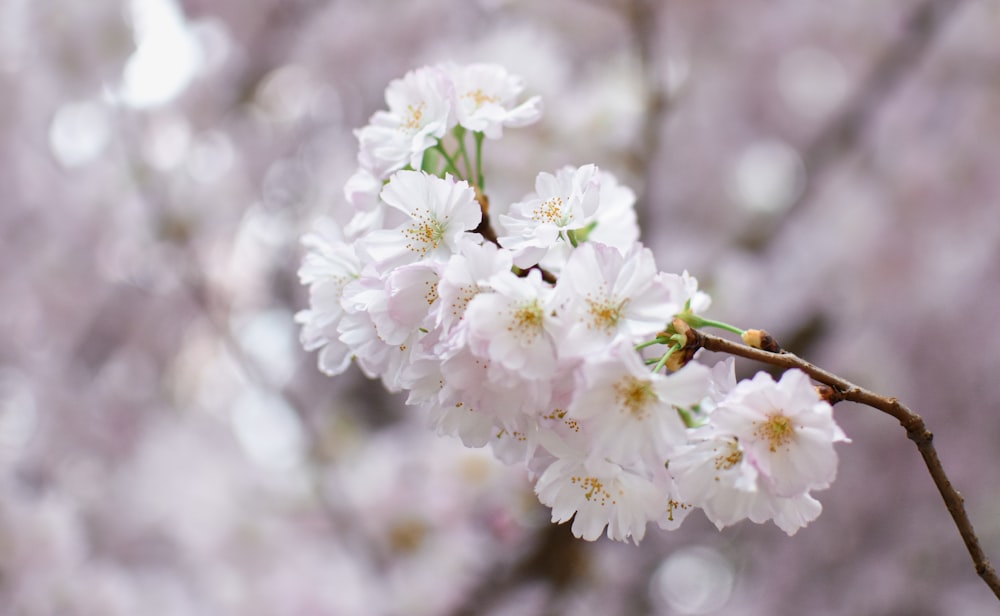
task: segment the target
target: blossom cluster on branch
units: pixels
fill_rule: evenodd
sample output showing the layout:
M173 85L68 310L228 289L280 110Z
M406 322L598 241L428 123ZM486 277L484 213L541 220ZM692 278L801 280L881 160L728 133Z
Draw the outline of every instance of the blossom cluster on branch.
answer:
M359 168L344 188L352 219L343 227L324 219L304 240L307 250L299 275L310 290L310 307L297 315L305 348L319 351L319 367L330 375L340 374L354 360L368 377L379 378L390 392L408 391L407 404L422 406L437 432L457 436L469 447L487 446L504 462L524 465L537 477L535 492L559 523L573 519L572 532L580 537L642 540L649 521L672 530L696 507L720 528L748 518L759 523L771 520L790 535L819 516L821 505L810 493L829 487L838 469L835 442L848 440L833 419L832 409L801 370L788 370L777 382L766 372L737 383L731 359L709 366L692 359L685 328L719 324L700 317L711 301L688 273L659 272L652 252L638 241L634 193L591 163L538 174L533 191L492 218L483 169L484 142L501 138L505 129L537 122L542 108L538 96L519 103L525 85L500 66L443 64L420 68L389 84L385 96L388 109L376 112L357 133Z

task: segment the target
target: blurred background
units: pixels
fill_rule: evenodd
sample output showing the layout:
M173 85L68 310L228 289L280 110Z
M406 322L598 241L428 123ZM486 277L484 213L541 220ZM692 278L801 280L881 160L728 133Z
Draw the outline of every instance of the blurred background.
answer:
M594 162L637 190L644 238L665 271L689 270L715 298L708 316L770 331L787 347L879 393L897 396L924 416L989 555L1000 557L1000 153L1000 5L986 0L803 1L799 0L467 0L2 0L0 9L0 615L547 615L551 614L920 615L997 613L997 600L981 581L913 445L893 420L868 408L839 404L837 418L854 443L842 445L839 481L820 494L824 515L791 539L773 525L742 524L719 533L697 512L672 534L651 527L641 546L573 540L567 527L550 525L524 471L431 433L416 413L353 370L336 380L322 376L299 346L293 316L307 301L297 279L301 236L319 216L345 217L341 188L356 164L353 131L384 105L384 87L411 68L441 60L500 62L526 79L526 94L544 95L544 120L486 145L491 202L505 205L529 192L538 171Z

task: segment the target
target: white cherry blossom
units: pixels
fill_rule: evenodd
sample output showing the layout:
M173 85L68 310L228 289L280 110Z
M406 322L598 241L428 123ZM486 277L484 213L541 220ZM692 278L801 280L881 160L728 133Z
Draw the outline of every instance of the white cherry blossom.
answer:
M593 450L613 460L627 463L642 458L654 460L654 464L661 463L671 447L687 443L686 427L675 408L695 405L708 394L710 370L701 364L692 363L670 376L651 372L630 344L623 342L613 347L610 352L584 363L579 370L580 377L576 393L568 415L594 427Z
M556 288L555 302L558 307L559 319L564 328L560 340L560 353L566 355L590 353L606 347L618 338L636 342L654 335L665 328L671 317L683 309L685 298L672 295L672 289L658 276L652 252L638 244L633 244L624 255L615 248L594 242L586 242L572 252L562 272Z
M768 482L775 494L783 496L795 496L808 490L827 488L836 476L837 458L833 443L849 440L833 420L832 407L822 400L806 375L798 370L788 370L777 383L767 372L759 372L753 379L740 382L712 414L711 421L717 428L738 438L747 458Z
M552 288L542 281L538 271L533 269L525 279L511 275L495 276L491 281L493 292L479 294L469 302L465 316L467 322L469 347L476 356L489 359L527 378L547 379L555 372L557 356L551 302Z
M588 236L589 240L613 246L624 252L638 240L640 235L635 208L636 196L632 189L619 183L616 177L608 171L599 169L600 199L595 217L596 223Z
M459 246L458 252L449 259L442 272L438 292L441 301L436 314L436 326L447 332L464 316L466 308L471 300L481 292L491 290L489 280L495 276L510 273L513 263L509 253L498 249L496 245L486 242L463 241Z
M548 251L559 243L567 241L566 234L570 231L584 228L593 221L600 203L600 184L597 166L590 164L578 168L566 167L553 174L542 172L536 177L535 192L522 201L511 205L508 214L499 216L499 221L506 233L499 238L499 244L513 253L515 266L525 268L536 264L544 258Z
M374 264L379 273L384 273L396 267L422 260L446 261L457 252L459 241L478 225L482 218L482 212L470 184L448 177L443 179L418 171L400 171L393 175L381 193L381 198L384 203L406 215L406 221L396 229L375 230L359 241L358 250L365 259Z
M535 123L541 116L542 108L541 97L535 96L520 104L515 103L524 88L523 79L510 74L504 67L494 64L478 63L460 66L451 64L444 67L454 82L455 109L458 124L469 130L484 133L486 137L493 139L501 138L504 126L517 127Z
M599 539L607 526L607 536L615 540L624 541L630 538L637 544L644 537L647 523L658 518L667 506L668 497L653 481L611 462L595 459L562 458L552 463L538 479L535 490L541 502L552 508L552 522L563 523L573 518L572 531L575 536L590 540Z
M452 84L443 70L438 67L423 67L406 74L403 78L394 80L387 87L385 95L388 110L378 111L371 118L368 125L355 132L359 143L359 164L378 178L383 180L395 171L408 166L419 170L425 151L434 146L454 124Z
M299 272L300 281L309 287L309 308L296 314L296 321L302 324L300 339L304 348L309 351L320 349L319 366L325 374L334 375L342 373L350 363L351 351L340 339L337 329L344 312L341 302L345 286L360 275L361 265L351 246L347 244L339 227L331 219L323 219L318 222L314 231L303 237L303 244L308 249Z

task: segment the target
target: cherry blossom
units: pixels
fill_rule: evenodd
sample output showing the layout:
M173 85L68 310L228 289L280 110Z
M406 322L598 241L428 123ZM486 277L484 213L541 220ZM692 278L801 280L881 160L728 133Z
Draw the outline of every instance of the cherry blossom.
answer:
M378 111L372 117L368 125L355 132L360 145L359 158L362 167L380 179L384 179L393 172L407 166L419 170L425 151L436 143L454 123L454 113L451 106L453 85L440 67L424 67L407 73L402 79L393 80L386 90L387 111Z
M535 96L518 105L515 101L524 89L523 79L508 73L504 67L494 64L477 63L466 65L444 65L454 83L455 109L458 124L471 131L480 132L490 139L501 138L504 126L519 127L536 122L541 116L541 97Z
M388 86L389 108L359 132L361 168L348 179L344 193L353 215L347 236L328 225L307 238L301 280L310 287L310 307L298 315L306 348L321 348L320 366L329 373L343 372L352 356L367 377L380 379L388 391L407 391L407 404L422 407L425 420L439 434L456 436L468 447L489 447L498 459L523 466L537 477L535 492L558 524L572 519L572 533L586 539L641 540L650 521L672 531L697 507L720 529L745 518L759 523L771 520L790 535L817 517L822 508L810 492L828 487L836 472L835 442L847 440L804 373L789 370L777 384L767 373L736 383L731 360L710 367L695 358L681 325L715 323L698 316L712 304L691 274L659 271L652 251L638 241L633 192L591 163L536 175L534 192L499 215L500 237L490 226L488 197L482 192L481 139L536 119L541 103L535 98L516 106L522 82L495 65L447 65L420 68ZM406 143L379 130L393 123L403 123ZM464 140L470 130L477 136L474 165ZM424 169L415 170L431 147L438 153ZM445 140L444 129L460 124Z
M403 171L393 175L382 191L381 197L385 204L405 214L409 219L397 228L372 231L360 241L359 250L382 273L404 264L424 260L446 261L451 255L457 252L460 239L480 223L481 213L473 191L468 183L450 178L438 178L418 171Z
M687 299L683 296L670 294L672 290L658 275L652 253L640 244L633 244L624 256L615 248L594 242L586 242L572 252L561 273L554 300L558 307L559 318L564 328L560 338L560 352L567 355L580 354L596 351L607 346L618 338L636 342L652 336L666 327L663 316L676 314L682 310Z
M583 229L594 220L600 203L600 184L597 166L590 164L576 169L568 167L560 170L554 175L546 172L540 172L535 181L535 192L522 201L511 205L509 213L499 217L500 226L507 232L499 238L500 245L512 251L515 265L522 268L531 266L542 260L550 249L554 248L558 242L568 241L567 232Z
M768 373L760 372L752 380L742 381L729 394L712 415L711 421L719 429L737 437L750 463L761 473L776 494L783 496L793 496L808 490L827 488L836 476L837 460L834 443L850 441L833 420L831 405L821 399L805 374L798 370L788 370L776 384Z

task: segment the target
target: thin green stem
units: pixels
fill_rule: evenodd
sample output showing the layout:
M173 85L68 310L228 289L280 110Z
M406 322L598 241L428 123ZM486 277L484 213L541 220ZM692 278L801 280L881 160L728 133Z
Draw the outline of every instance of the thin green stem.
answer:
M668 342L668 339L663 337L657 337L657 338L644 342L640 343L635 346L635 350L638 351L651 346L659 344L664 344Z
M465 141L466 129L460 125L457 125L453 131L456 139L459 145L458 154L463 161L466 172L466 178L474 178L472 164L468 154Z
M440 141L434 146L434 150L441 154L446 162L445 171L450 171L457 179L464 179L464 177L459 170L454 159L444 148Z
M485 190L484 177L482 166L482 148L485 135L481 132L475 132L474 135L476 143L476 166L477 184L481 190Z
M670 356L676 351L680 350L681 346L679 345L674 345L658 360L652 369L652 372L656 373L663 369Z
M722 322L704 318L689 312L685 312L677 316L694 328L711 327L734 333L741 336L744 334L744 330L732 325Z

